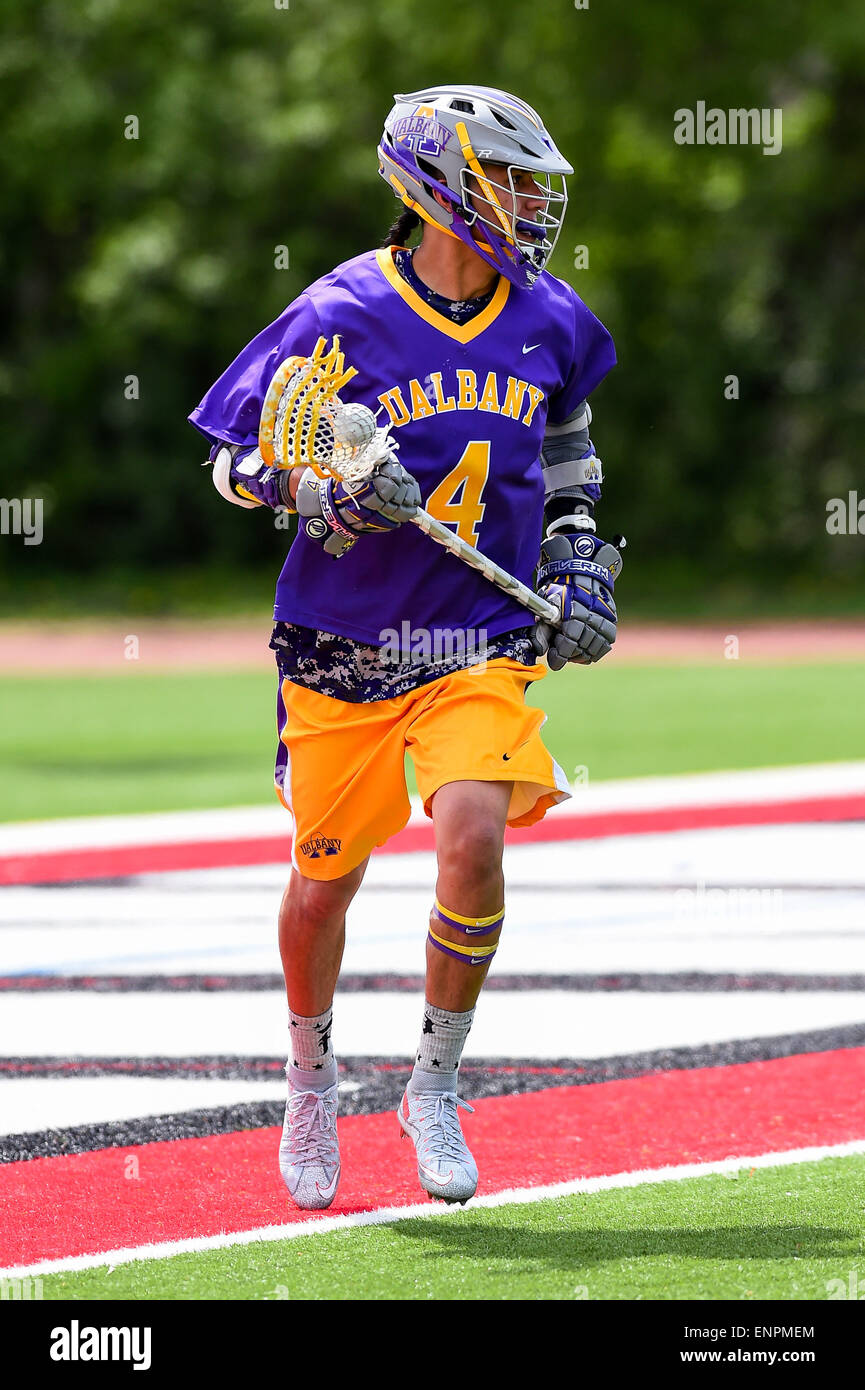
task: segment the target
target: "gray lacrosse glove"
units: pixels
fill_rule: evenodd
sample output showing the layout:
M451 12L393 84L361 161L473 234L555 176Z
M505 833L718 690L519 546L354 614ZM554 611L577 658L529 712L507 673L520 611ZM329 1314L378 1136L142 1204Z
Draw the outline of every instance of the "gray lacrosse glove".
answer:
M330 554L338 558L351 548L360 533L392 530L411 518L421 505L420 489L416 479L391 456L368 476L351 484L332 478L320 478L312 468L305 469L297 489L296 506L305 534Z
M622 568L622 556L615 547L586 532L567 535L555 534L543 541L537 578L540 596L554 604L560 614L560 625L555 627L538 619L531 633L532 646L538 655L546 654L549 668L554 671L562 669L567 663L592 664L607 654L616 640L617 612L613 597L614 584Z

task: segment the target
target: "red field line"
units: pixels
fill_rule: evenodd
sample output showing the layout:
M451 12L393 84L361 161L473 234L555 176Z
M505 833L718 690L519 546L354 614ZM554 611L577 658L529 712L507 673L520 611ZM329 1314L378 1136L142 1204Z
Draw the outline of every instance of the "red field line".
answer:
M851 1049L722 1067L661 1073L641 1078L475 1101L476 1114L464 1117L464 1131L482 1172L479 1194L572 1181L582 1178L865 1139L865 1049ZM299 1221L315 1224L317 1217L293 1208L276 1169L279 1129L272 1128L12 1163L0 1168L0 1268L27 1265L43 1260ZM344 1176L330 1216L412 1204L421 1199L410 1141L399 1143L396 1117L390 1113L339 1120Z
M172 843L80 848L0 857L0 885L81 881L157 872L284 863L289 862L290 840L288 834L231 840L202 840ZM569 814L547 817L533 826L507 832L507 843L594 839L614 836L733 826L865 820L865 795L855 793L804 799L625 810L593 814ZM401 853L435 849L432 823L408 825L387 843L386 853Z

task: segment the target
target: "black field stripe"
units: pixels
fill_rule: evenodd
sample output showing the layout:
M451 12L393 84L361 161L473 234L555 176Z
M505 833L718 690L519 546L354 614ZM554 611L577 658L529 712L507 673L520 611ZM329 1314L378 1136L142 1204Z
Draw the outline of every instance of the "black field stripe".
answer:
M558 990L580 992L636 991L652 993L689 992L702 993L764 991L778 992L865 991L865 974L788 974L772 972L651 972L629 973L511 974L489 975L483 990L509 992ZM90 992L94 993L183 992L230 992L283 991L283 977L278 973L235 974L212 974L168 975L36 975L0 976L0 993ZM424 990L424 977L419 974L348 974L338 981L337 994L392 992L418 993Z
M724 1066L817 1052L865 1047L865 1024L793 1034L583 1060L476 1059L460 1066L459 1091L466 1100L537 1091L559 1086L590 1085L668 1071ZM216 1134L283 1124L284 1100L178 1112L173 1114L0 1137L0 1163ZM271 1058L197 1058L81 1059L74 1061L44 1058L2 1059L0 1077L81 1076L217 1077L258 1081L283 1077L284 1064ZM340 1058L340 1081L354 1084L340 1095L341 1115L380 1113L396 1108L413 1065L404 1058Z

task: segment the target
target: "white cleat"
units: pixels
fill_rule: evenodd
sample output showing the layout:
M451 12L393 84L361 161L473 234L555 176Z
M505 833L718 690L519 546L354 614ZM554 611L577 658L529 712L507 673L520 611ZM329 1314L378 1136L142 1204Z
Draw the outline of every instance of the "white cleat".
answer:
M307 1210L326 1209L333 1202L340 1176L340 1162L336 1122L338 1103L338 1084L322 1092L296 1090L289 1079L289 1091L279 1155L281 1175L292 1198L299 1208Z
M456 1092L414 1092L407 1089L402 1098L397 1114L403 1137L407 1135L414 1141L417 1155L418 1176L422 1186L430 1196L450 1203L457 1202L464 1203L475 1194L478 1182L478 1169L462 1135L458 1106L473 1114L473 1108L457 1097Z

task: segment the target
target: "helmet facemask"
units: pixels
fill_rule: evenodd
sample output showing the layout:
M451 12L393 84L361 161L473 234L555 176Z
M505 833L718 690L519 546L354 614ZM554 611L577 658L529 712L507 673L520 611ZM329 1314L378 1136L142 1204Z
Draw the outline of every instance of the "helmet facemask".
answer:
M532 170L520 165L510 164L506 169L508 184L500 183L485 170L479 173L467 168L460 171L460 185L464 212L458 212L468 229L474 229L473 240L480 255L485 250L491 251L493 259L483 257L517 283L533 284L550 259L561 231L567 206L566 177ZM518 217L517 208L528 197L544 199L533 220ZM540 192L531 194L515 189L514 175L528 172ZM507 211L500 198L502 192L510 198L511 212ZM477 234L482 226L485 243L478 244ZM555 177L560 187L552 186Z

